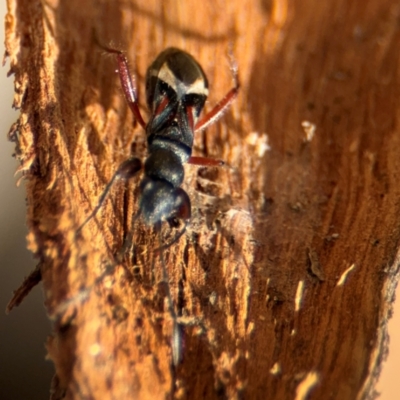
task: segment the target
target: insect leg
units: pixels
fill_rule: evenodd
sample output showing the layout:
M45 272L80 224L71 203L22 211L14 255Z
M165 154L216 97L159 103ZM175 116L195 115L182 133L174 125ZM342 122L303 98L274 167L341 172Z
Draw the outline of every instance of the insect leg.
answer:
M142 162L137 158L130 158L122 163L111 179L107 185L100 198L97 205L86 219L80 226L77 230L77 233L81 231L86 224L94 217L102 206L104 202L112 187L117 180L127 180L135 176L138 171L142 168Z
M222 166L226 163L225 162L221 160L204 157L190 156L187 162L188 163L194 165L208 167L217 167Z
M140 210L132 219L132 221L126 237L125 236L124 242L116 257L117 262L122 262L122 260L130 245L133 243L134 225L136 221L140 216Z
M99 47L109 53L116 54L117 61L118 65L118 71L121 83L125 97L132 112L135 118L138 122L145 130L146 124L143 119L138 106L138 99L137 92L136 81L134 76L130 74L129 69L128 61L126 57L122 51L102 45L103 44L98 43Z
M210 125L216 122L224 113L230 106L237 96L239 91L240 85L238 77L238 69L236 63L231 56L230 64L231 62L231 68L234 84L234 86L215 107L196 123L195 128L195 132L197 132L206 129Z
M178 366L182 358L182 344L181 331L173 303L165 262L161 236L161 223L157 223L156 228L159 233L159 248L160 258L162 266L162 280L166 285L167 297L166 295L167 301L168 311L171 317L173 326L172 329L171 342L172 360L174 367Z

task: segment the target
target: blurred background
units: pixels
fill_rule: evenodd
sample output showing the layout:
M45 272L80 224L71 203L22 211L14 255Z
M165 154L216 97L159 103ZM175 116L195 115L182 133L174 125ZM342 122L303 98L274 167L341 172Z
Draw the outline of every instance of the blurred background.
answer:
M19 188L15 186L18 178L13 176L18 164L12 156L14 149L13 144L7 141L7 134L12 123L17 119L18 113L11 108L13 96L13 77L7 78L8 63L0 71L0 119L1 123L0 138L0 185L1 189L0 202L0 311L0 400L48 399L51 380L54 370L51 362L45 360L46 355L45 342L52 328L44 310L41 286L36 287L20 306L12 311L10 315L6 316L4 310L14 291L37 264L31 254L27 251L25 238L27 231L25 223L25 191L23 182ZM385 364L377 390L382 393L381 400L396 400L400 398L400 381L398 377L400 369L400 301L398 301L389 329L391 340L389 358ZM0 33L0 53L4 55L4 21ZM6 9L5 2L0 2L0 18L3 22ZM396 296L400 297L399 289Z
M5 308L13 292L21 283L24 277L32 271L36 264L30 252L26 249L25 198L25 190L23 181L18 189L16 185L18 177L14 177L15 170L18 164L12 156L15 146L7 140L7 133L12 123L17 119L18 113L11 108L13 96L13 77L6 78L9 67L8 63L0 69L0 178L0 311L0 400L42 400L49 399L49 389L54 370L52 363L45 360L46 355L45 342L48 335L52 330L44 309L41 285L35 288L20 306L12 311L10 315L5 316ZM6 2L1 0L0 5L0 59L4 53L4 18L6 11Z

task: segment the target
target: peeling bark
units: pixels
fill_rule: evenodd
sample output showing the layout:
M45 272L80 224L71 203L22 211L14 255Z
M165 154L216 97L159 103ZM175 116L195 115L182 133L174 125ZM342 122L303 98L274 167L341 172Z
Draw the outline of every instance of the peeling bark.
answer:
M15 104L22 112L11 133L27 189L28 246L38 259L45 292L45 306L55 326L46 348L57 369L52 398L179 398L318 399L350 399L371 397L386 349L386 325L398 276L400 223L399 44L400 6L390 1L254 1L208 2L68 0L9 0L6 21L6 51L15 80ZM183 335L181 364L172 366L173 326L165 301L166 283L162 283L161 258L152 250L159 246L156 233L138 221L134 225L134 249L119 266L115 260L136 212L139 178L115 187L99 213L80 232L76 231L94 207L114 171L132 152L146 158L144 131L135 123L120 90L114 59L100 50L93 37L94 31L101 41L126 51L140 90L140 106L144 113L144 77L147 66L161 50L172 45L190 52L203 66L211 85L208 110L232 87L227 52L232 42L242 85L239 98L222 120L195 139L194 154L224 159L230 167L205 169L187 166L184 188L190 194L194 210L191 224L181 241L164 252L170 288Z

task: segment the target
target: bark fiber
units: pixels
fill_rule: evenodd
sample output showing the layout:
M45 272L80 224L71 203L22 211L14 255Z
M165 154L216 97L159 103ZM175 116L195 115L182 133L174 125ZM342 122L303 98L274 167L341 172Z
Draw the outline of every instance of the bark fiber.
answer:
M400 222L400 65L399 61L400 5L390 0L202 1L9 0L6 21L6 51L15 81L15 105L22 115L10 131L27 189L28 246L39 260L47 311L55 326L47 342L49 357L55 362L56 374L52 389L52 399L222 399L361 399L371 397L387 346L386 326L398 277ZM174 304L183 331L182 363L172 366L172 320L165 303L166 283L161 282L161 257L153 251L158 245L157 233L139 222L135 222L134 254L117 267L114 259L137 211L139 177L126 185L118 184L96 217L77 234L77 229L90 213L118 165L132 153L146 158L145 132L134 122L121 91L114 59L96 46L94 31L100 41L126 51L132 72L137 75L141 111L148 117L144 99L144 75L149 64L160 51L172 45L190 52L202 65L210 81L209 110L232 86L227 53L231 45L238 63L241 89L238 99L220 121L195 138L194 154L224 159L229 167L205 169L187 165L184 187L190 195L193 207L192 222L180 242L163 252Z

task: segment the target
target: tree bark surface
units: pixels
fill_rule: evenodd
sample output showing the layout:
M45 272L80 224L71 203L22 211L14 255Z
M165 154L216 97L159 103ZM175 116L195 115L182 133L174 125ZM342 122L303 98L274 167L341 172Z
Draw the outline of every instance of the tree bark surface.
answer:
M386 325L398 276L400 223L400 65L399 60L400 6L391 0L267 1L193 1L9 0L6 21L6 51L15 80L15 106L21 109L21 116L10 132L27 189L28 246L39 260L47 311L55 326L46 346L56 369L51 398L82 399L219 399L359 399L371 397L387 347ZM138 84L142 114L149 116L144 97L145 70L160 51L171 45L191 53L203 67L211 84L207 111L233 87L227 54L231 45L238 65L241 87L238 99L220 121L195 137L194 155L224 159L227 166L220 168L185 167L184 189L190 194L193 210L192 220L182 240L158 254L158 234L139 220L134 222L134 246L118 266L116 259L138 208L140 177L116 185L101 210L81 231L77 230L95 206L118 165L132 153L146 159L145 133L133 119L121 91L114 59L99 48L95 41L125 50ZM165 297L169 287L183 336L177 343ZM173 366L174 351L182 351L183 361ZM168 283L162 281L162 259L168 271Z

